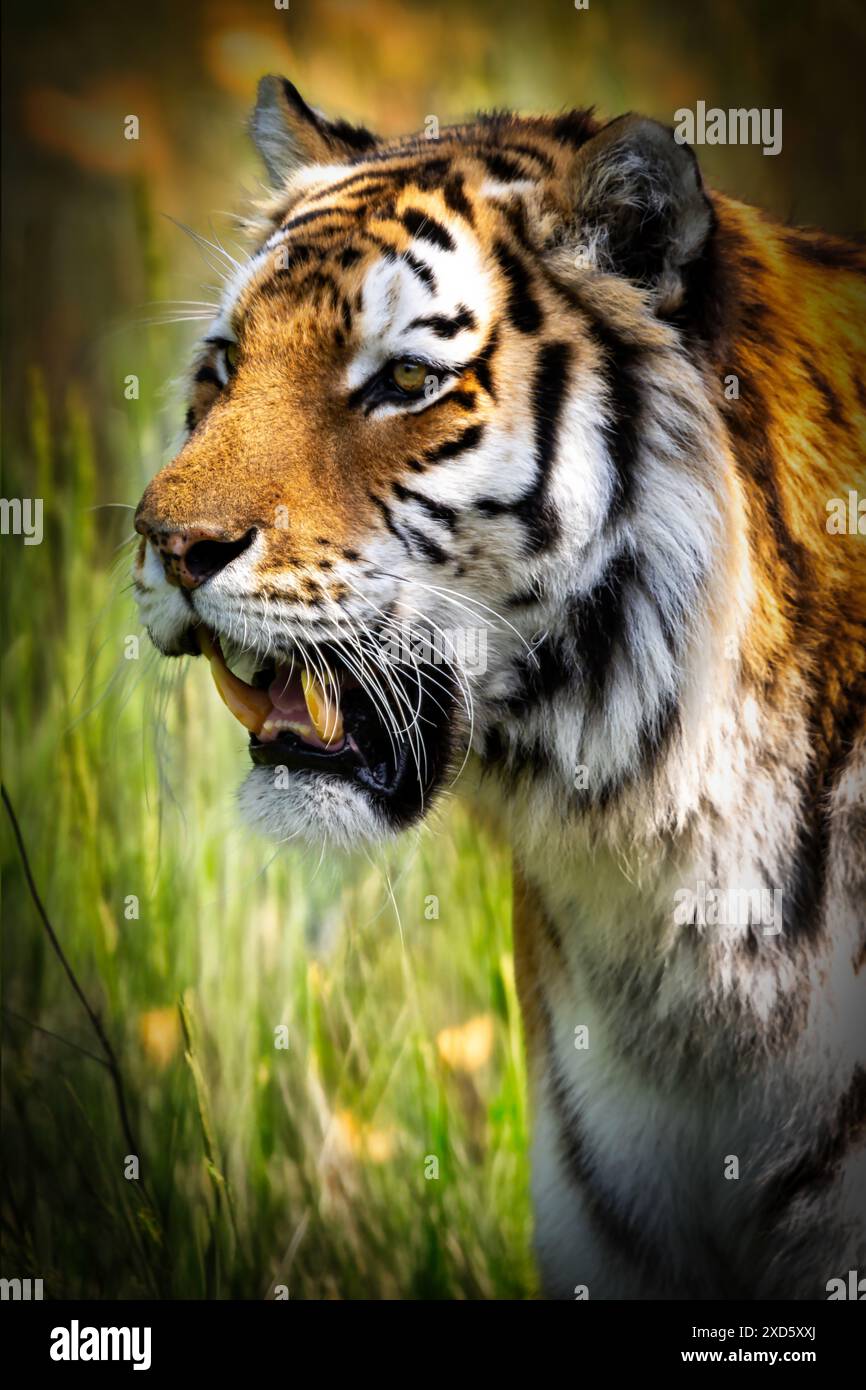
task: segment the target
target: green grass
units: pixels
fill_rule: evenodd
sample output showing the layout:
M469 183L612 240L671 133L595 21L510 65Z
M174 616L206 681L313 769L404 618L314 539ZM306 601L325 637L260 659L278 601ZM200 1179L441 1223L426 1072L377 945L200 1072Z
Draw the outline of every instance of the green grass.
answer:
M511 958L509 863L455 803L447 804L433 828L408 838L377 863L318 861L318 853L271 846L242 829L232 799L246 766L243 732L225 715L201 662L162 662L142 635L127 586L129 512L95 509L107 496L88 412L74 396L50 412L41 378L31 375L30 433L7 458L4 496L39 495L47 502L42 546L4 538L3 774L20 820L37 884L64 951L118 1053L140 1165L139 1181L123 1176L128 1153L109 1071L93 1055L100 1047L31 903L8 823L3 828L3 1275L44 1278L46 1297L263 1298L284 1284L294 1298L520 1297L534 1291L528 1234L525 1078ZM135 460L155 456L156 426L140 402L106 428L120 497L133 501L144 473ZM436 1038L478 1017L493 1034L488 1059L473 1070L448 1064ZM133 635L142 636L138 660L124 655ZM274 1046L279 1025L287 1026L288 1048ZM429 895L438 897L438 919L427 916Z

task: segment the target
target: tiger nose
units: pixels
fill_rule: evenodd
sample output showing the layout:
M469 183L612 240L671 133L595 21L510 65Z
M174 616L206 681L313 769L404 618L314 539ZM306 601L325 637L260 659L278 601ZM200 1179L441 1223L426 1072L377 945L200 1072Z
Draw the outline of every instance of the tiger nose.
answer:
M191 591L221 571L250 546L256 534L254 527L238 538L226 537L225 533L205 528L193 528L186 530L166 530L150 525L145 518L137 518L136 530L147 538L160 554L168 582Z

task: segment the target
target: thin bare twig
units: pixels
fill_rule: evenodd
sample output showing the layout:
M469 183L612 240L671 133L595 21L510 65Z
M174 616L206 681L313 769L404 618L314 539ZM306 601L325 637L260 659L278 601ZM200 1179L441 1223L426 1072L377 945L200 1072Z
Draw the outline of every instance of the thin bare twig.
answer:
M19 823L4 783L0 788L3 802L10 820L29 891L35 907L54 951L58 958L75 993L88 1017L105 1055L105 1062L112 1079L122 1128L130 1153L138 1156L140 1152L129 1117L122 1074L114 1049L97 1014L88 1001L71 967L43 904L34 879ZM141 1182L141 1186L152 1208L153 1203L148 1194L145 1184Z
M59 1042L91 1060L108 1069L108 1063L104 1058L69 1039L38 1024L4 1005L2 1011L4 1015L25 1025L34 1031Z

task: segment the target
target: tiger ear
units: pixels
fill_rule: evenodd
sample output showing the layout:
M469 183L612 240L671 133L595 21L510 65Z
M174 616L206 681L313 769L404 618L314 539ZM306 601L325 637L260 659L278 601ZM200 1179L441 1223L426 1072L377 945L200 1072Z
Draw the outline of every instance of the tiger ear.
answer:
M713 213L693 150L675 140L672 130L649 118L627 115L611 122L582 147L577 157L568 197L573 216L572 245L576 261L616 273L651 290L658 311L672 311L684 297L683 275L686 267L700 255L712 227Z
M265 164L271 183L280 186L291 173L306 165L339 163L374 148L378 140L372 133L361 127L355 127L344 121L331 122L321 113L308 106L294 86L286 78L270 75L260 79L256 104L250 123L253 141Z

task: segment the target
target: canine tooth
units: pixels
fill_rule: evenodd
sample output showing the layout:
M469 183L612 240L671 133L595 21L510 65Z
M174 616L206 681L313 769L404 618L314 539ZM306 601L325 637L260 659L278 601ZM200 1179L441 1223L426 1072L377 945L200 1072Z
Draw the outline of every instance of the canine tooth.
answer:
M271 708L271 703L266 691L256 689L240 679L229 670L219 649L206 628L198 627L197 633L200 649L210 663L211 673L219 695L230 711L249 731L258 736Z
M305 702L313 726L322 741L328 745L345 737L339 701L338 687L329 679L327 692L319 680L305 671L301 676L301 681Z

